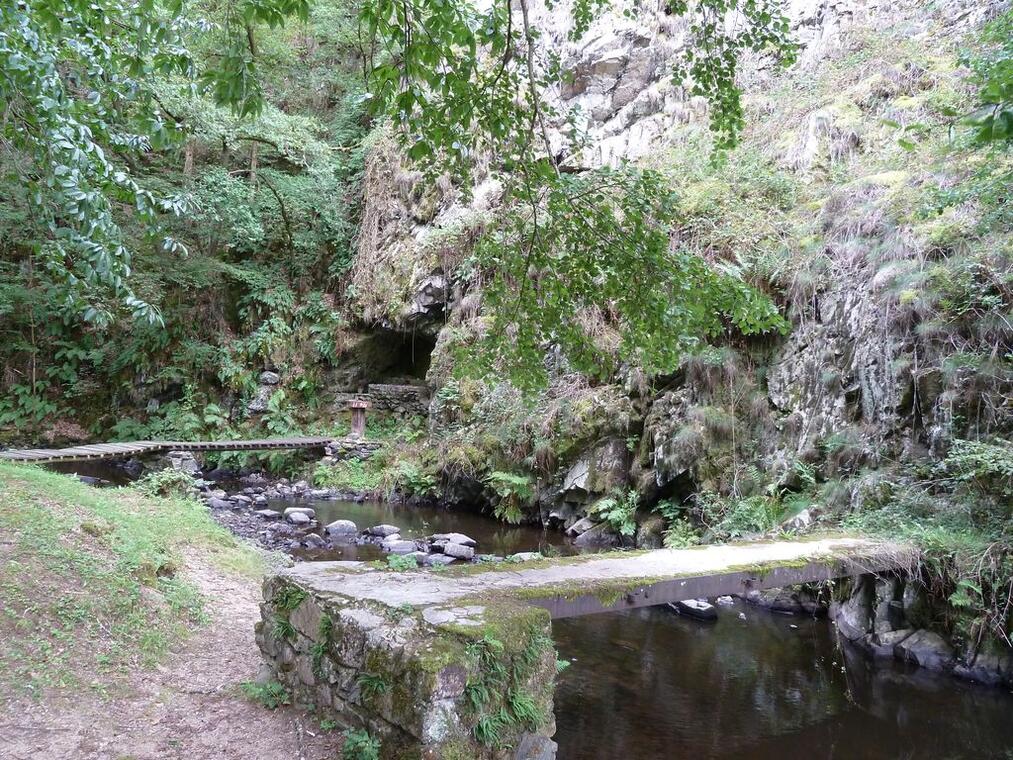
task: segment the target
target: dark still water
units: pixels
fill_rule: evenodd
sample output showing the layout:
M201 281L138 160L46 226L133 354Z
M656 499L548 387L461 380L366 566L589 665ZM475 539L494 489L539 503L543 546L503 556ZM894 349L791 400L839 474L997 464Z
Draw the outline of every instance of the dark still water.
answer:
M310 506L315 510L318 522L322 527L337 519L353 520L360 530L382 523L392 524L400 528L402 537L408 539L419 538L442 532L457 532L464 533L478 542L476 551L481 554L493 554L504 556L519 552L538 551L546 555L571 554L577 551L568 538L558 531L547 531L535 526L511 526L482 515L463 512L453 512L437 508L413 507L375 502L360 502L304 499L298 501L298 506ZM301 559L332 560L377 560L387 556L375 545L358 545L350 544L322 550L304 550L296 553ZM269 504L270 508L281 510L297 503L292 501L277 501Z
M702 623L656 608L554 621L553 630L560 656L575 661L559 676L555 702L560 760L692 758L835 758L1013 758L1013 695L885 662L874 668L858 651L840 649L828 621L776 615L739 602L734 607L722 609L718 622Z

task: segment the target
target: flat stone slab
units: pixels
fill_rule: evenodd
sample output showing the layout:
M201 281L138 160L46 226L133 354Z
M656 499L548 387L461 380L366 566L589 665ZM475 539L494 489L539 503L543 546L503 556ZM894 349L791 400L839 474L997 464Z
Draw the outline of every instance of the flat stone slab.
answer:
M311 562L280 570L280 574L320 594L377 602L391 607L444 605L467 599L489 599L501 595L514 597L548 609L552 617L564 617L744 592L752 588L769 588L895 568L904 564L914 551L909 547L853 538L831 538L807 541L784 541L706 546L691 549L624 552L530 561L522 564L504 563L451 567L437 573L427 570L402 572L368 571L359 564L344 562Z

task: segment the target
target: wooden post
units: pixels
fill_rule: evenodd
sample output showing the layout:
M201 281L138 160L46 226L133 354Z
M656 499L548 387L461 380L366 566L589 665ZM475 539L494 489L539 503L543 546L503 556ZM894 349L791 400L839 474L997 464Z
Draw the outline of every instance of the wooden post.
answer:
M355 399L351 401L349 405L351 410L351 437L364 437L366 421L366 410L370 405L368 401Z

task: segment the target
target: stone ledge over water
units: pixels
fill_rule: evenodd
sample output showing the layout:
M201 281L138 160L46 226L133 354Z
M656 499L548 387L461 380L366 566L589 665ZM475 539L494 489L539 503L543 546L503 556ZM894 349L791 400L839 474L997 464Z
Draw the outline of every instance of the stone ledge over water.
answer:
M376 572L358 561L299 564L265 580L261 622L257 626L257 642L276 676L297 698L345 726L366 730L382 741L383 758L552 760L556 747L550 738L555 731L552 700L557 661L547 612L507 598L494 604L413 604L410 593L393 605L319 588L321 570L337 588L366 575L408 577L422 574Z

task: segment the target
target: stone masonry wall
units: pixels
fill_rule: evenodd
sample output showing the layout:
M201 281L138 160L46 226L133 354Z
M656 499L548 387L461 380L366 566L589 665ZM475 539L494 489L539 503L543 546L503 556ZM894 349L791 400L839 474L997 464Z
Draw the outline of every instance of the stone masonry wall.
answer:
M390 413L401 417L426 416L429 410L429 390L426 386L408 385L370 384L366 393L335 393L334 402L337 407L345 407L353 400L370 402L370 410Z
M427 416L429 407L429 391L425 386L403 385L372 384L368 386L370 400L374 409L388 412L401 416Z
M381 758L449 760L551 760L554 756L552 702L556 659L546 611L518 604L503 615L504 605L497 601L495 617L481 605L420 609L406 603L395 606L312 591L309 585L284 571L265 581L261 620L256 629L257 642L276 677L301 702L313 704L322 718L330 717L345 727L365 730L381 741ZM369 572L362 563L344 563L350 572Z

